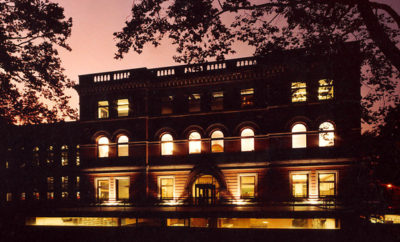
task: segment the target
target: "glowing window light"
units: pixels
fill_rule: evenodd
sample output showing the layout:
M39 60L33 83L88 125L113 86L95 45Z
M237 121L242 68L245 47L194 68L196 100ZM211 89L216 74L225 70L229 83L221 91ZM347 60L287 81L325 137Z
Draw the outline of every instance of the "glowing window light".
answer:
M192 154L201 153L201 135L197 132L191 132L189 136L189 154Z
M68 147L67 145L63 145L61 148L61 165L63 166L67 166L68 164Z
M118 117L125 117L129 115L129 100L127 99L121 99L117 100L117 109Z
M327 79L321 79L323 80L319 80L318 97L319 100L326 100L333 99L334 95L334 93L333 80Z
M308 197L308 174L294 174L291 176L292 182L292 193L293 197L298 198L303 198Z
M254 132L253 130L249 128L246 128L242 130L241 135L241 151L243 152L250 151L254 151Z
M119 137L117 143L118 141L118 156L120 157L129 156L129 145L128 147L129 138L127 136L123 135Z
M307 99L306 83L304 82L292 82L291 86L292 94L292 102L305 102Z
M307 138L306 134L294 134L297 133L303 133L307 131L306 126L302 124L295 124L292 129L292 148L305 148L307 145Z
M318 173L319 189L319 196L321 197L332 196L336 195L336 187L335 189L336 183L336 177L335 173L320 173L319 175Z
M108 101L99 101L98 104L98 117L99 119L108 118L109 116L109 105Z
M172 155L173 153L173 138L171 134L166 133L161 136L161 155Z
M160 178L159 179L159 193L160 199L174 199L174 178L172 177L162 177Z
M102 158L110 156L109 155L109 139L106 137L100 137L98 141L98 157Z
M214 153L223 152L224 150L224 134L219 130L215 130L211 135L211 151Z
M335 139L334 130L334 125L330 122L323 122L319 127L319 146L321 147L325 147L334 146L334 137Z

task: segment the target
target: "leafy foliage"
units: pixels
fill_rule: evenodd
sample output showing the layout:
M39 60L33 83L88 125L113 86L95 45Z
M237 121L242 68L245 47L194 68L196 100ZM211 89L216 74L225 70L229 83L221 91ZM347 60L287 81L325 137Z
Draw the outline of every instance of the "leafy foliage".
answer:
M76 119L76 110L69 108L69 98L65 93L66 88L71 88L74 84L64 76L58 55L57 46L70 50L65 40L70 36L72 23L71 19L65 20L63 8L46 0L0 0L0 116L11 122L24 124L28 123L53 122L67 117Z
M369 123L376 122L387 110L386 102L392 103L400 100L395 88L398 84L400 65L399 37L400 17L390 6L366 0L269 0L265 1L233 0L143 0L135 3L132 8L132 16L121 32L113 33L118 41L116 58L121 58L131 50L140 54L146 44L159 45L164 38L169 38L176 47L178 55L174 56L175 61L188 63L195 62L203 62L212 57L222 61L226 55L235 53L233 45L237 42L242 42L256 48L255 55L261 55L277 50L296 48L307 48L319 46L327 50L346 41L360 41L362 56L362 82L367 91L363 101L364 113L364 121ZM378 108L375 103L383 104Z

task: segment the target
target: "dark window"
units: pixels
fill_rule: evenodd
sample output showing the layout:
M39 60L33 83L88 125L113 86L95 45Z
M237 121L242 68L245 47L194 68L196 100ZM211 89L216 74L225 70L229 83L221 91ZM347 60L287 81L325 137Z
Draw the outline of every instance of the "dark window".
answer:
M254 88L251 88L247 89L243 89L240 91L241 97L241 107L250 107L254 105Z
M201 95L196 93L192 93L194 94L190 94L188 98L189 109L187 110L190 112L200 112L201 110Z
M214 92L212 93L211 106L211 110L215 111L216 110L223 110L223 100L224 96L222 91L217 91L219 92Z
M161 98L161 114L169 114L173 113L173 103L174 97L172 96L166 96Z

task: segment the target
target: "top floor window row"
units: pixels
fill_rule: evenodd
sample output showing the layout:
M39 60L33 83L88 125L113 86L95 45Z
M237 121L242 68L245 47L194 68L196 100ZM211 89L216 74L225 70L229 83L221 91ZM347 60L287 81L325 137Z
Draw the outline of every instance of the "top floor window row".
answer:
M226 92L227 91L218 90L210 92L206 95L200 92L195 92L185 95L183 100L181 96L168 95L160 96L160 114L165 115L172 114L177 112L176 108L179 106L180 112L182 111L182 103L187 104L186 112L191 113L205 111L215 111L224 110L226 103L231 103L228 105L232 106L232 103L238 103L232 100L224 100ZM291 82L291 103L305 102L309 99L309 83L304 81ZM334 89L333 80L329 79L320 79L318 82L318 88L315 92L318 100L329 100L334 98ZM239 107L242 108L250 108L255 106L255 88L244 88L234 95L228 95L230 99L234 97L240 96ZM113 105L117 117L129 117L134 107L127 97L123 99L117 99ZM100 100L97 102L98 108L97 115L99 119L103 119L110 118L111 106L109 100ZM202 109L206 106L206 110Z

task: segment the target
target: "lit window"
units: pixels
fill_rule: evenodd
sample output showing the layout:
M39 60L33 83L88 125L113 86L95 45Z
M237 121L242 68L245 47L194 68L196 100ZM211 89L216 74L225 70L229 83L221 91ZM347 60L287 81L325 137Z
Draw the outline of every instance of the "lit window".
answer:
M61 148L61 165L63 166L67 166L68 164L68 146L64 145Z
M245 128L241 133L241 150L242 152L247 151L254 151L254 132L253 130L249 128Z
M49 200L53 200L54 198L54 192L47 192L47 199Z
M191 132L189 136L189 154L200 153L201 153L201 135L197 132Z
M27 193L23 192L22 191L20 199L23 201L27 200L26 199L26 194Z
M166 133L161 136L161 155L172 155L173 153L173 138L171 134Z
M64 190L68 190L68 176L62 176L61 179L61 189Z
M118 117L125 117L129 115L129 100L127 99L121 99L117 100L117 107Z
M327 79L321 79L323 80L319 80L318 97L319 100L328 100L333 98L334 97L334 93L333 80Z
M308 174L293 174L291 175L292 183L292 196L296 198L304 198L308 197Z
M81 197L80 192L81 191L77 191L76 194L76 199L79 200L80 200Z
M129 148L128 144L129 140L128 137L123 135L118 138L118 156L120 157L124 156L128 156L129 154Z
M307 136L305 133L307 130L305 125L301 124L295 124L292 129L292 148L305 148L307 145ZM296 133L301 133L299 134L294 134Z
M108 201L109 199L109 180L102 179L100 180L101 179L97 180L97 198L101 201Z
M40 200L40 193L35 191L34 193L33 191L33 199L38 200Z
M129 196L130 182L129 178L116 178L116 199L120 201L123 200L129 200Z
M321 147L325 147L334 146L334 136L335 138L334 131L334 125L330 122L323 122L319 127L319 146Z
M8 169L9 167L9 162L7 160L5 163L5 168Z
M172 177L160 177L159 180L159 195L160 199L170 199L168 200L174 199L174 178Z
M54 161L54 150L53 146L49 146L47 149L47 154L46 163L48 164L52 164Z
M255 197L256 177L255 175L241 175L239 176L240 180L240 198L253 198Z
M172 114L173 112L173 103L174 97L172 96L165 96L161 98L161 114Z
M33 165L38 166L40 165L40 160L39 147L34 147L33 152Z
M292 82L291 86L292 96L292 102L303 102L307 100L306 82Z
M8 192L7 194L6 192L6 200L7 202L11 202L12 200L12 193Z
M322 197L331 196L335 196L336 194L336 187L335 189L336 183L336 174L334 173L320 173L318 174L319 188L319 196Z
M108 101L99 101L98 104L98 118L101 119L105 118L109 118L109 105Z
M251 88L247 89L243 89L240 91L241 99L241 107L249 107L254 105L254 88Z
M68 192L67 191L63 191L62 193L61 191L61 198L63 199L67 199L68 197Z
M211 151L214 153L223 152L224 150L224 137L223 133L219 130L215 131L211 134Z
M211 106L211 110L215 111L216 110L222 110L223 108L223 101L224 95L222 91L217 91L219 92L213 92L212 95Z
M201 98L200 94L195 93L190 95L189 96L188 98L189 110L187 111L192 112L197 112L201 111Z
M106 137L100 137L98 141L98 157L102 158L110 156L109 155L109 139Z
M50 190L54 190L54 177L47 177L47 189Z
M80 176L77 176L76 179L76 189L79 189L80 187Z
M75 156L76 160L75 159L76 162L76 166L80 166L80 147L78 144L76 147L76 158Z

